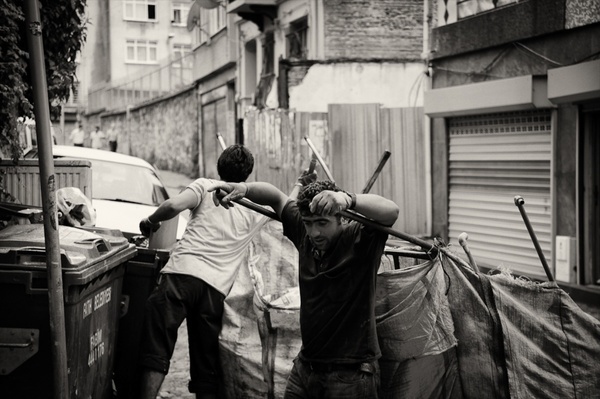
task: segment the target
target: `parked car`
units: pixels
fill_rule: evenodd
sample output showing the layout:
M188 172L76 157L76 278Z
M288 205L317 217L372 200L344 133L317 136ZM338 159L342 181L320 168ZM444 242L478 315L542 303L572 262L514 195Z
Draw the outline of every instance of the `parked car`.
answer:
M130 238L135 235L140 235L139 226L140 220L149 215L163 202L169 198L168 192L160 178L158 172L151 164L140 158L119 153L82 147L55 145L53 149L53 158L68 158L89 160L92 166L92 204L96 211L96 227L115 229L121 230L126 237ZM188 220L186 212L179 215L176 238L180 239L185 229ZM33 151L26 154L27 158L37 158L37 151Z

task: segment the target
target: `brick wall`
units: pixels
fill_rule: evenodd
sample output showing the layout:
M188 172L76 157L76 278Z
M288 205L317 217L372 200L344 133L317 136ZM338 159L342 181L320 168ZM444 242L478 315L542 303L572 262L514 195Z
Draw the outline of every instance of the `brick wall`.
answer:
M422 51L423 2L415 0L330 0L324 2L325 26L325 58L329 60L336 59L375 59L418 60Z

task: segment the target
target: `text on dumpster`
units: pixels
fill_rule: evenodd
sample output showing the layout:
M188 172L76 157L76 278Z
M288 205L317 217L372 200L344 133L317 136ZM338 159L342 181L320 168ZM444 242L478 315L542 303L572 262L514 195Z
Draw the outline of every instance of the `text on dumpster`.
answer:
M92 297L86 300L83 304L83 317L84 319L103 306L107 304L111 301L112 287L109 287L97 293Z

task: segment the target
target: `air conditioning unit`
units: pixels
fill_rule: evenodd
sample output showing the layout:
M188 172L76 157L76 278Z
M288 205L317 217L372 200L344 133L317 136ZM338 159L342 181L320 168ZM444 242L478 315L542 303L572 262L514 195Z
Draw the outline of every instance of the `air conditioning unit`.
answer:
M555 257L555 280L570 283L577 283L577 256L576 239L568 236L556 236Z

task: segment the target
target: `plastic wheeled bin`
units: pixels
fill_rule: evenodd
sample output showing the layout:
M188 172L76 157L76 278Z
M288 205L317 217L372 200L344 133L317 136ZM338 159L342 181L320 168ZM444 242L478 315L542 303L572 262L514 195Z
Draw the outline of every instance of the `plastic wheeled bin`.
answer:
M103 235L68 226L59 226L60 256L63 284L69 398L103 399L112 397L112 373L115 351L115 342L121 310L121 291L126 261L134 257L138 250L123 237ZM46 257L43 224L29 224L9 226L0 231L0 396L7 398L52 398L53 382Z
M157 279L160 271L168 261L170 253L168 250L143 248L138 246L136 258L127 261L122 292L127 304L127 311L121 318L117 340L117 349L114 376L118 399L135 399L139 397L141 371L138 364L143 327L145 303L148 297L157 284Z

